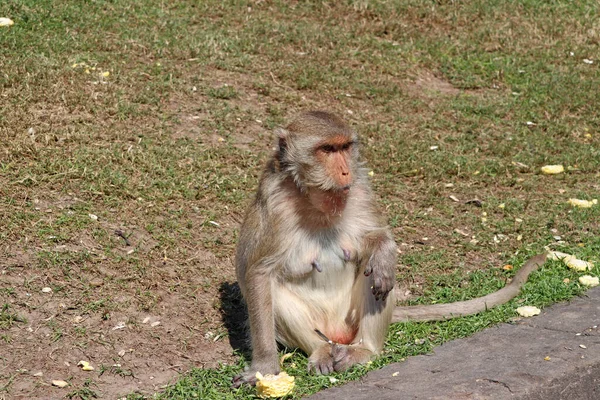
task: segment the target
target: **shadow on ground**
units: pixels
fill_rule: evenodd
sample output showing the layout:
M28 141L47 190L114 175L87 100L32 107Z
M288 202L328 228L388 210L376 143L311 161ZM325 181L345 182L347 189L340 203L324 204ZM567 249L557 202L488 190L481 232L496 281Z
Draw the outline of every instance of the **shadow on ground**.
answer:
M219 289L219 293L221 302L221 306L220 310L223 323L228 333L230 344L234 351L247 359L251 359L251 350L249 338L247 309L241 291L237 282L231 283L227 282L223 282Z

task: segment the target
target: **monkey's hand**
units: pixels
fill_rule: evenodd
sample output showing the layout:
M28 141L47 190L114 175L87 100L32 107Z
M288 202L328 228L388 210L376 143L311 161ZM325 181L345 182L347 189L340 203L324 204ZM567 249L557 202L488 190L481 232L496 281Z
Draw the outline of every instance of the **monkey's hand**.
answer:
M364 275L372 278L372 292L376 299L384 301L387 297L389 293L393 288L395 284L395 267L396 261L395 257L391 257L381 251L379 251L372 254L365 267Z
M237 388L244 384L248 384L255 387L257 381L256 372L259 372L264 375L271 374L275 375L279 374L280 370L277 360L276 359L274 365L270 362L252 363L252 365L240 374L235 376L232 381L232 387Z

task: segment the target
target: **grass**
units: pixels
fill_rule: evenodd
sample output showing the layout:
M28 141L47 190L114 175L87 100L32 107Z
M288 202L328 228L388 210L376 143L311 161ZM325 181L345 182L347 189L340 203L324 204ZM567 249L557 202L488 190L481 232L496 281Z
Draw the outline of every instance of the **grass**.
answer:
M57 315L49 326L48 339L69 348L85 340L88 347L109 340L95 333L125 319L148 344L167 343L169 335L145 334L138 313L158 314L166 322L176 310L183 322L168 328L181 333L172 344L180 352L194 352L191 341L204 345L192 358L213 348L232 351L207 333L225 332L220 312L230 304L219 300L219 285L234 280L232 262L238 226L273 142L270 132L304 109L325 108L341 114L359 130L377 198L399 244L398 283L414 303L448 302L482 295L501 287L511 273L500 268L507 263L517 266L547 245L599 263L599 207L576 209L565 203L569 197L591 199L600 197L600 118L596 110L600 84L597 55L600 35L595 15L600 11L597 1L470 1L461 3L414 0L402 2L347 1L343 2L207 2L10 0L0 3L0 15L12 18L16 25L0 29L0 195L0 271L12 280L0 288L0 331L17 348L24 346L16 326ZM437 324L398 324L391 327L384 355L371 365L329 378L305 375L306 358L299 354L286 361L285 369L298 377L297 397L362 376L369 369L429 350L436 345L511 318L518 303L545 306L583 293L575 274L556 263L548 263L513 302L481 315ZM230 390L228 381L243 365L243 358L212 356L209 364L225 363L215 369L194 369L159 394L158 398L239 398L252 395L252 389ZM98 377L94 383L81 380L72 395L89 398L107 391ZM53 288L53 300L68 307L60 313L38 293L45 286ZM563 164L568 170L558 177L540 174L544 164ZM73 312L99 325L72 326ZM144 375L123 361L123 371ZM10 391L13 376L0 386ZM99 361L111 366L112 354Z
M11 307L5 303L0 310L0 328L8 328L12 326L16 323L25 323L28 321L16 313L10 311Z

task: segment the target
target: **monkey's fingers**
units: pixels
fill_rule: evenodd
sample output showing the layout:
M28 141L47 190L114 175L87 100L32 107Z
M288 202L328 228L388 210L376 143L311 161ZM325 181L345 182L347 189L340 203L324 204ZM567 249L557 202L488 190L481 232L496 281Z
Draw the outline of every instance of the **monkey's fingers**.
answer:
M343 345L335 344L332 348L332 355L334 366L343 360L348 354L349 346L345 345Z
M314 373L318 375L325 375L334 372L334 362L332 356L332 349L335 345L331 346L328 344L324 344L312 353L309 358L308 369L309 372Z
M393 284L389 284L386 280L379 279L375 279L372 287L371 288L374 296L377 301L381 300L384 301L387 297L393 288Z
M243 376L246 375L242 373L233 377L232 382L232 388L238 388L244 384L248 384L252 386L256 385L257 380L255 376L249 377Z
M318 362L309 362L308 367L308 372L313 373L317 375L327 375L334 372L334 364L333 360L330 356L329 358L318 360Z

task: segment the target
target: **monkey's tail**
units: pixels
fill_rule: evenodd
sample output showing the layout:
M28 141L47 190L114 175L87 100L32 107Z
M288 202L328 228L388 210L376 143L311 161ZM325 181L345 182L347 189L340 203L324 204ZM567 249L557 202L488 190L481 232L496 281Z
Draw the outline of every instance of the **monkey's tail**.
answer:
M392 322L427 321L441 321L463 316L472 315L492 308L507 302L519 294L522 287L532 272L545 263L547 255L544 253L535 256L529 259L520 269L513 278L511 282L503 288L495 292L482 297L469 300L443 304L396 307L393 313Z

